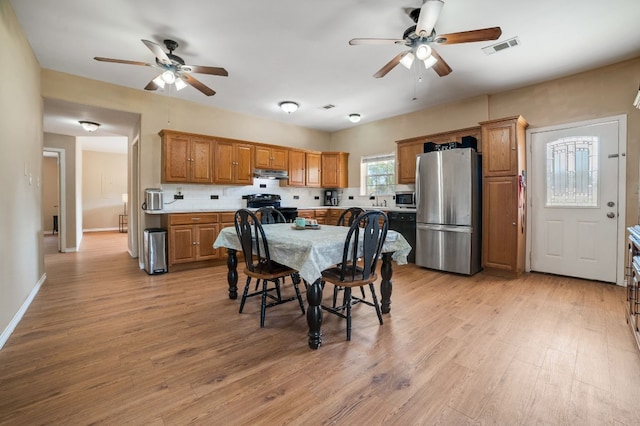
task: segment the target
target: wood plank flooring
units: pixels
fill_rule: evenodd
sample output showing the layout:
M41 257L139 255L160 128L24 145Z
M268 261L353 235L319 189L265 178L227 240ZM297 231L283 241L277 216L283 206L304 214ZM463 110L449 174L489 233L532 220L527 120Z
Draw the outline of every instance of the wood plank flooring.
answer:
M86 233L79 253L49 254L45 260L48 279L0 354L0 425L144 424L155 425L212 424L222 425L279 424L400 425L469 424L530 425L537 424L640 425L640 356L624 318L625 289L601 283L531 273L513 281L482 274L469 277L433 272L410 265L394 268L392 310L381 327L372 308L362 305L354 309L352 342L345 342L345 321L325 313L323 346L315 352L307 348L306 321L295 302L268 309L265 329L259 329L259 300L249 300L242 315L237 312L240 301L227 299L226 265L151 276L138 269L138 262L126 253L126 233ZM330 299L329 287L325 292L325 302ZM286 292L294 292L288 282Z

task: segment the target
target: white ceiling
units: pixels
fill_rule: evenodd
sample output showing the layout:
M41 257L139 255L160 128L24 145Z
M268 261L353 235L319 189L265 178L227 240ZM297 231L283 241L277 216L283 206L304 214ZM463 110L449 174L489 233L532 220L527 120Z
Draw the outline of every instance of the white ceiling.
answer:
M174 53L182 57L187 64L223 67L230 73L228 77L195 74L197 78L218 93L209 98L190 86L172 95L186 100L311 128L333 131L355 126L346 119L349 113L360 113L365 123L477 95L495 93L571 74L640 56L640 1L636 0L482 0L446 0L436 27L436 33L449 33L496 26L502 27L502 40L518 36L522 45L491 55L485 55L480 49L497 42L483 42L435 46L438 52L454 71L444 78L416 63L410 71L399 65L383 78L375 79L372 75L397 54L405 50L405 46L349 46L348 41L353 38L400 38L412 22L406 11L421 6L421 0L270 0L213 1L123 0L100 1L92 0L11 0L13 7L42 67L141 90L158 72L154 68L94 61L96 56L153 63L154 56L140 40L147 39L161 44L167 37L181 44ZM295 100L302 107L288 116L276 106L282 100ZM53 117L45 117L45 131L56 125ZM328 103L336 106L331 110L322 109Z

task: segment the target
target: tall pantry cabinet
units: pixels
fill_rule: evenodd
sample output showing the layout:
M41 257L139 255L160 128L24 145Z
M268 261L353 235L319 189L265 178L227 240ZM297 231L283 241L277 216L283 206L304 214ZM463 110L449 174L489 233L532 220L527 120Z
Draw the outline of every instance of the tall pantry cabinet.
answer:
M486 272L509 276L519 276L525 269L525 211L526 168L525 149L525 131L528 124L522 116L481 122L482 140L483 187L483 227L482 264Z

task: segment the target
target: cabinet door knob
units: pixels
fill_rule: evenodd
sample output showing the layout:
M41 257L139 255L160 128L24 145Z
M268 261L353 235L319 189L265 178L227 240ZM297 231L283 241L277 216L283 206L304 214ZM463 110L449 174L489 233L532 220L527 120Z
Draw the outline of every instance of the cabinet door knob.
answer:
M516 226L516 222L513 222L512 225L515 226Z

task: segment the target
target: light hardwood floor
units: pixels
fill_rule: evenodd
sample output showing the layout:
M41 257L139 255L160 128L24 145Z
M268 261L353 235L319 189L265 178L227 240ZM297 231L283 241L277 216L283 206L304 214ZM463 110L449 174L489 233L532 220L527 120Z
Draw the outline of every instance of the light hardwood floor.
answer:
M366 306L355 307L352 342L345 342L345 321L324 313L324 344L317 352L307 348L306 321L295 302L268 309L265 329L259 329L259 300L249 300L242 315L237 312L239 300L228 300L225 265L149 277L126 252L126 233L85 234L80 253L46 255L47 281L0 354L0 424L111 424L178 425L191 423L224 425L257 424L425 425L429 424L572 425L640 425L640 356L624 318L625 289L611 285L530 273L514 281L481 274L469 277L433 272L410 265L394 268L392 310L379 327L374 310Z

